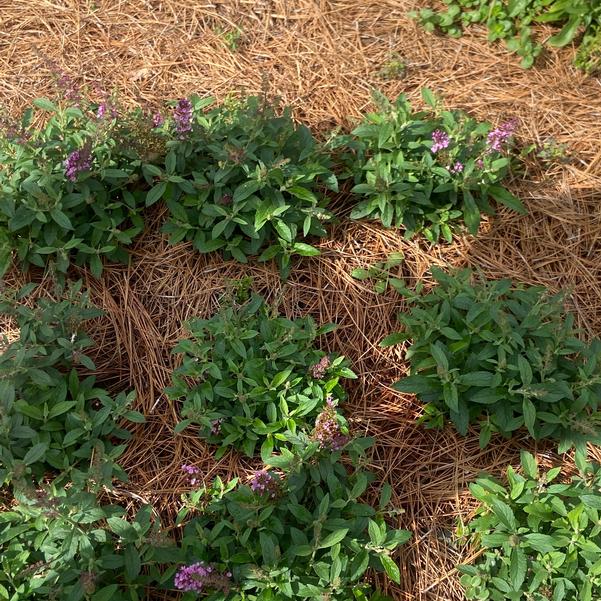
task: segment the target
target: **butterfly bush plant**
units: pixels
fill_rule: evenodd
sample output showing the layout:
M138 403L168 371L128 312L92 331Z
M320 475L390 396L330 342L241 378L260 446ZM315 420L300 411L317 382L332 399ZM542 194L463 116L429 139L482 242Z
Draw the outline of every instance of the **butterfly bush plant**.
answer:
M359 198L351 214L352 218L379 219L385 227L403 228L407 238L421 231L430 242L437 242L441 237L451 243L453 230L464 223L470 233L477 234L481 213L494 214L492 199L520 212L525 212L521 202L501 184L510 171L511 141L518 123L513 119L494 129L487 123L479 123L463 112L439 110L438 102L429 90L423 89L422 94L432 112L414 111L403 94L393 104L380 94L373 96L380 112L368 114L360 125L348 136L335 137L330 143L331 148L338 153L345 168L344 175L353 177L355 185L352 190Z
M340 460L344 450L355 467L361 454L373 441L367 439L356 439L335 450L337 438L326 435L323 424L318 423L312 435L287 433L288 447L269 458L264 469L254 473L246 483L235 479L225 484L219 479L211 486L192 493L177 519L182 523L193 509L201 509L201 514L187 523L181 544L187 562L177 568L174 585L182 590L203 594L213 601L272 600L301 600L326 599L345 601L352 599L380 599L379 594L369 598L369 587L362 578L369 568L386 572L393 581L400 582L400 571L392 556L395 550L410 538L409 531L389 529L384 517L395 512L386 511L392 489L386 485L382 489L380 507L376 509L358 500L373 480L372 475L356 467L349 471Z
M503 484L486 475L469 486L472 494L481 504L474 519L458 529L460 535L469 537L481 553L473 564L458 566L463 575L461 579L468 599L499 601L509 600L540 601L554 600L575 601L591 601L601 598L601 469L578 459L579 474L569 479L559 479L560 468L556 467L546 471L540 470L532 454L522 451L522 473L517 473L510 466L507 470L507 482Z
M461 434L466 434L470 422L479 422L481 446L487 445L493 431L509 436L524 427L535 440L550 438L559 441L559 451L564 452L573 446L584 448L586 441L600 443L598 402L601 397L601 344L597 339L589 344L577 339L573 326L573 316L565 313L561 295L552 295L543 288L514 285L510 280L488 281L465 269L449 274L433 267L432 274L438 285L425 295L415 295L410 311L399 316L405 331L386 337L382 344L389 345L411 340L411 345L405 353L411 365L411 375L394 384L397 390L416 394L426 403L424 421L430 425L441 426L444 417L449 417Z
M102 258L120 262L127 259L126 248L143 229L141 213L146 197L146 191L153 182L153 161L164 154L162 140L150 117L140 109L125 111L107 103L95 104L79 94L75 98L54 102L46 98L35 99L33 108L26 110L20 122L13 122L6 117L0 120L0 209L0 272L5 272L15 255L21 266L33 265L43 267L51 264L57 272L66 272L70 264L89 265L93 274L99 276L102 270Z
M586 71L592 71L601 67L598 51L599 47L598 30L601 19L601 4L596 0L444 0L447 7L445 11L436 11L430 8L410 13L412 17L417 18L428 31L440 30L454 37L460 37L464 28L474 23L485 23L489 31L488 39L492 42L499 40L505 41L507 48L522 58L521 67L530 68L545 46L536 40L533 29L536 24L545 23L562 26L561 31L544 41L551 47L563 47L577 39L580 33L584 31L576 64Z
M258 256L260 261L276 258L283 270L287 271L291 255L316 255L319 251L304 241L308 237L325 235L323 223L330 218L325 190L337 190L337 181L331 170L329 156L321 151L308 128L293 121L288 108L282 111L264 98L251 97L238 101L231 99L221 105L207 109L213 100L194 97L178 101L171 119L161 127L174 131L174 139L168 143L164 167L157 174L157 182L147 195L147 205L164 198L169 210L169 218L164 229L172 243L188 239L199 252L219 251L241 262L247 262L249 256Z
M114 442L128 439L129 433L117 424L122 419L138 422L144 421L143 415L128 409L133 399L133 393L122 392L115 397L96 385L94 377L80 377L77 368L94 369L94 364L83 352L91 343L82 324L101 313L90 305L87 294L81 292L81 281L62 292L58 291L59 300L40 298L34 303L26 304L19 298L31 291L30 285L18 295L8 292L0 300L0 312L13 318L19 328L19 338L11 342L4 337L0 365L0 484L31 478L39 480L49 471L62 472L64 482L110 484L113 475L126 479L125 473L115 462L125 447Z
M231 445L252 457L258 444L264 457L279 445L283 432L304 427L314 419L330 396L340 400L346 395L339 383L340 378L356 378L343 357L327 354L313 346L317 337L330 330L332 326L317 327L310 317L292 320L279 316L257 295L242 303L234 299L210 319L190 321L190 337L180 341L173 351L183 356L183 364L173 373L173 384L165 391L171 399L180 401L183 420L176 428L178 432L193 424L200 425L199 434L209 442L220 446L219 456Z
M16 491L15 498L9 510L0 512L0 598L12 601L50 599L108 601L127 601L144 598L148 587L166 587L163 565L171 562L178 548L162 529L150 506L144 504L130 520L120 506L100 504L95 494L75 488L65 488L52 483L38 489Z

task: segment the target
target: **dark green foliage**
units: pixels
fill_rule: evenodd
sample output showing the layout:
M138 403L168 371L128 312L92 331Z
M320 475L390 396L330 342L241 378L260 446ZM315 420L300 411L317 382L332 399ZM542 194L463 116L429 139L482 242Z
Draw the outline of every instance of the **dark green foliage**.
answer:
M522 476L508 467L506 486L486 475L469 487L473 496L481 502L475 518L465 527L460 527L460 533L471 536L473 541L485 551L473 564L458 567L464 574L461 580L468 599L499 601L591 601L601 598L601 472L598 467L579 460L580 473L568 482L556 480L560 473L559 466L546 472L540 471L534 458L530 453L522 452Z
M353 177L355 185L352 191L363 198L354 207L350 217L357 219L365 218L379 219L385 227L403 227L408 238L421 231L430 242L437 242L441 237L451 243L453 230L464 224L472 235L478 231L481 213L495 214L489 200L493 199L519 212L525 212L521 202L500 185L510 167L509 147L505 144L510 136L494 148L489 145L488 135L492 127L486 123L479 123L460 111L439 110L437 101L429 90L423 89L423 96L433 112L415 112L403 94L393 104L379 94L374 97L380 112L367 114L364 120L349 136L336 137L329 145L343 154L342 162L346 164L346 171L343 176ZM432 138L439 133L448 139L449 145L437 151Z
M274 495L254 492L251 487L234 480L225 485L218 479L210 489L192 494L191 507L201 505L203 514L187 524L182 544L188 563L204 561L232 574L232 590L227 594L216 592L208 598L212 601L241 601L246 598L258 601L326 599L344 601L369 598L367 585L361 581L368 566L386 572L391 579L399 583L400 571L391 553L410 538L409 531L388 529L384 519L391 492L387 484L382 491L380 509L375 509L358 501L373 478L371 474L355 468L349 473L340 461L341 452L321 452L316 442L309 442L305 435L295 436L288 433L289 448L268 460L276 491ZM362 450L372 443L367 439L357 439L347 446L355 465ZM183 520L188 512L186 507L178 518Z
M30 490L17 493L17 499L9 511L0 512L0 599L11 601L26 601L56 599L71 601L89 600L98 601L129 601L144 598L146 584L166 581L158 565L172 560L178 548L160 530L160 526L154 517L150 506L143 506L132 520L124 519L124 511L121 507L100 505L94 494L52 485L42 490Z
M278 108L257 97L251 97L241 101L230 101L204 113L200 112L211 100L191 99L195 109L192 130L186 138L169 143L164 172L157 176L161 179L148 194L148 204L164 197L171 213L165 229L173 243L186 239L193 241L194 247L201 252L220 250L227 256L246 263L249 256L260 255L259 260L277 259L282 269L287 272L291 255L317 255L319 251L301 240L309 236L325 236L323 222L331 217L325 209L327 198L324 194L325 187L336 191L337 181L330 169L328 157L319 150L309 128L294 123L287 108L280 116Z
M113 474L125 479L125 475L115 461L124 448L111 443L110 438L127 440L129 433L116 425L123 418L138 422L144 419L142 415L126 409L133 399L133 393L122 393L114 398L105 390L96 386L93 377L81 378L75 369L80 365L93 370L94 364L82 351L92 343L82 329L82 323L101 313L90 306L87 294L81 292L81 281L65 292L63 300L39 299L33 307L20 303L18 298L5 294L0 300L0 312L13 317L19 326L20 338L10 343L4 339L5 347L0 357L0 484L32 477L39 479L49 470L63 472L63 476L79 485L110 483ZM23 293L31 290L31 284Z
M415 297L411 310L399 316L405 332L389 336L382 344L386 345L412 339L406 355L411 364L411 375L394 385L398 391L416 393L426 404L424 420L431 425L441 425L443 416L449 416L461 434L466 434L469 422L480 421L482 447L487 444L493 431L508 436L525 426L534 439L550 438L558 440L560 453L573 446L584 447L586 441L600 443L598 404L601 393L601 344L596 340L589 345L577 339L573 327L573 316L565 313L561 296L550 294L542 288L515 286L510 280L490 281L475 276L467 269L449 275L433 267L432 273L438 285L425 295Z
M543 45L534 39L532 27L538 23L548 23L562 27L561 31L547 40L550 46L561 47L571 43L577 38L580 32L584 30L580 55L576 62L577 66L590 71L589 57L601 19L601 4L596 0L443 0L449 7L443 12L436 12L428 7L410 15L419 20L428 31L441 30L454 37L458 37L462 34L463 28L474 23L485 23L489 31L488 41L505 40L508 49L522 57L521 67L530 68L543 49ZM596 65L600 65L597 58Z
M180 341L174 351L183 354L183 365L174 372L172 386L165 391L171 399L182 399L181 413L186 419L175 428L180 431L190 424L201 424L199 434L210 442L221 446L220 455L230 446L243 450L248 456L253 456L257 444L262 445L262 453L268 455L281 438L281 434L289 429L293 431L312 423L321 410L328 395L344 399L344 392L339 383L340 377L355 378L343 357L330 357L313 346L317 336L330 329L329 325L318 329L310 317L293 320L280 317L257 296L241 304L234 300L209 320L194 320L189 325L191 338ZM321 378L313 377L312 369L322 360L328 364Z
M153 152L153 146L161 147L160 139L152 137L148 119L138 110L113 118L107 113L102 119L95 116L96 106L84 101L78 106L59 106L42 97L33 103L49 115L43 128L32 128L30 124L35 115L33 108L26 111L19 126L11 126L0 135L0 260L0 273L4 273L10 263L13 249L21 266L35 265L43 267L51 263L58 272L66 272L71 261L80 265L89 264L94 275L99 276L102 270L101 257L120 262L127 259L125 248L144 227L140 212L151 176L147 165L157 154ZM74 152L80 152L88 166L73 175L73 182L66 175L66 162Z

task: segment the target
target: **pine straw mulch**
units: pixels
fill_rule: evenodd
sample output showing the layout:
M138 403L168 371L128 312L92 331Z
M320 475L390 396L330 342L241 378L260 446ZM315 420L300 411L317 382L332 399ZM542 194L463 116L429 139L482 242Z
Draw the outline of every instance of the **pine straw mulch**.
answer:
M188 317L212 315L230 279L251 276L255 287L290 316L311 314L320 322L335 321L340 327L322 340L325 348L348 355L360 377L345 408L357 432L369 432L378 441L369 466L394 486L394 504L406 510L397 521L416 535L399 553L403 585L387 588L396 601L458 601L463 598L454 566L471 558L471 551L454 540L453 531L458 519L467 519L473 508L466 486L483 469L499 476L508 463L516 463L524 440L494 440L485 452L478 448L477 436L458 437L450 428L434 432L414 425L420 409L414 398L391 391L390 384L407 371L402 348L379 349L380 338L396 329L396 314L404 309L404 301L392 292L376 296L369 283L353 280L349 271L382 260L399 249L406 255L400 271L410 284L426 277L429 265L473 265L490 276L572 290L568 302L587 338L601 333L601 81L584 76L571 65L572 49L548 53L534 70L523 71L504 49L487 45L485 32L477 28L458 40L426 34L405 13L420 3L398 0L212 0L68 0L0 0L0 99L15 112L37 96L53 94L47 60L53 60L82 83L98 82L108 90L118 87L122 100L157 106L162 99L195 92L223 98L230 90L256 94L268 80L270 91L294 107L296 117L324 135L331 126L347 126L370 105L370 89L377 86L391 98L403 91L419 105L419 89L426 85L444 97L448 107L465 108L478 117L497 123L515 114L521 120L520 141L525 145L552 139L567 146L568 160L547 164L528 159L524 174L516 174L511 188L525 201L530 213L522 217L505 210L484 225L478 238L458 238L453 244L430 248L422 240L404 241L399 234L371 224L342 221L321 244L322 256L297 262L288 281L283 284L272 266L243 266L212 256L198 256L186 244L170 247L158 232L162 214L155 212L129 266L108 266L100 282L85 276L95 302L107 312L94 329L98 378L114 390L134 385L138 393L137 408L147 415L147 424L137 426L123 462L131 482L119 485L115 494L125 503L152 502L167 524L177 511L180 494L188 488L179 465L192 462L203 469L205 479L246 473L252 466L231 453L216 463L208 449L191 433L173 437L177 409L161 395L178 360L170 352ZM379 78L378 72L390 59L395 52L408 63L404 77L388 82ZM221 32L237 27L243 31L236 50L229 49ZM560 460L545 449L536 449L546 463ZM174 598L172 593L149 592L149 599Z

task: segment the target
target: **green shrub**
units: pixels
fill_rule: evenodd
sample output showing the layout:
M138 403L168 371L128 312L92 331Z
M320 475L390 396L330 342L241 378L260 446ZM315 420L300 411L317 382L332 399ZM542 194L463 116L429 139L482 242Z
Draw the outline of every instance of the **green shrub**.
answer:
M494 214L491 198L519 212L525 212L521 202L500 185L511 166L507 143L511 140L517 122L511 120L492 131L489 124L476 122L461 111L440 111L436 100L428 89L421 93L434 112L415 112L402 94L393 105L381 95L374 96L380 112L368 114L363 121L350 135L337 137L330 144L333 150L345 151L346 175L354 178L353 192L365 198L352 209L351 218L379 219L385 227L403 227L408 238L421 231L430 242L437 242L441 237L451 243L453 230L464 223L471 234L477 234L481 213Z
M309 128L294 123L288 109L278 116L278 109L261 98L251 97L241 101L231 101L203 113L202 111L213 99L181 99L176 107L174 117L178 139L168 143L164 172L156 173L160 181L147 193L148 205L164 197L170 213L165 229L172 243L190 239L199 252L221 251L239 261L247 263L248 256L259 255L259 260L277 259L283 270L287 271L291 255L317 255L318 251L301 240L309 236L325 236L322 222L331 217L324 207L328 201L322 189L337 190L337 181L330 169L328 156L319 150Z
M87 492L51 485L27 495L20 493L8 512L0 512L0 598L12 601L59 599L67 601L92 600L130 601L143 598L147 584L157 585L165 580L158 564L170 562L177 551L176 545L162 534L150 506L146 505L139 510L133 520L124 519L124 510L120 507L99 505L95 495Z
M573 316L565 313L560 295L551 295L543 288L514 286L510 280L490 281L475 276L468 270L461 270L449 275L434 267L431 272L438 283L427 295L416 296L409 312L400 316L405 332L391 335L383 341L384 345L413 340L406 354L411 366L411 375L394 385L398 391L416 393L426 404L424 420L431 425L440 426L444 416L449 416L461 434L466 434L470 422L480 420L481 446L487 445L492 431L508 436L525 426L534 439L551 438L559 441L560 453L575 445L582 448L587 441L600 443L598 401L601 396L601 344L596 340L590 345L578 340L573 329Z
M589 45L601 20L601 6L597 0L444 0L448 7L444 12L437 12L428 8L409 14L418 20L429 31L440 30L454 37L458 37L462 34L463 28L474 23L485 23L489 31L488 41L505 40L508 49L522 57L521 67L530 68L543 49L543 45L535 41L532 30L533 25L546 22L563 26L560 32L548 39L549 46L561 47L573 42L578 35L580 30L584 29L583 46ZM586 67L577 61L577 66Z
M92 342L81 328L85 321L101 314L89 304L87 293L81 293L81 281L65 292L64 300L39 299L33 308L20 303L15 295L5 294L0 300L0 312L13 317L19 326L20 338L10 344L4 339L4 348L0 358L0 484L32 477L39 479L50 469L64 472L64 477L80 484L89 482L110 483L112 476L127 477L114 461L124 449L124 445L114 446L110 438L127 439L130 434L116 425L123 418L138 422L145 420L138 412L127 410L134 393L121 393L114 398L105 390L95 386L93 377L80 378L75 368L78 364L94 370L93 362L82 352ZM22 293L31 292L31 284Z
M0 138L0 220L0 272L4 273L11 263L13 250L22 266L34 265L43 267L51 263L58 272L66 272L72 260L79 265L89 264L94 275L98 277L102 270L102 256L116 262L128 259L125 249L143 228L141 213L148 186L152 183L152 160L160 153L161 141L154 135L149 119L139 110L113 116L104 103L103 111L81 98L79 103L58 106L46 98L34 100L35 107L49 114L44 125L38 128L31 127L31 121L40 119L33 109L26 110L20 123L5 126Z
M561 469L557 467L541 473L534 458L530 453L522 452L523 475L518 474L510 466L507 471L507 485L502 485L486 475L470 486L473 496L481 502L475 518L465 527L460 527L460 534L469 535L483 552L473 565L459 566L468 599L548 601L590 601L601 598L601 472L598 467L579 462L581 473L566 483L556 482Z
M599 22L587 34L583 39L582 43L578 50L575 60L575 64L589 74L598 74L601 70L601 17L599 17Z
M320 445L303 435L287 435L290 447L268 460L266 469L256 472L248 485L234 480L224 485L218 478L212 487L192 493L188 505L180 514L178 521L185 519L191 507L201 507L202 514L186 524L182 547L190 566L181 567L175 582L181 589L191 590L185 575L204 571L201 562L213 569L212 578L200 577L213 592L209 597L212 601L323 599L346 601L366 598L369 587L361 581L368 567L385 572L397 583L401 572L390 554L411 537L405 530L389 530L384 520L391 491L389 486L383 487L379 511L358 501L374 476L356 468L350 474L340 461L341 452L320 449ZM367 439L357 439L346 446L356 466L360 452L372 443Z
M210 319L190 321L189 327L191 338L180 340L173 352L183 354L183 364L173 373L173 385L165 391L172 400L182 399L181 413L185 419L176 427L177 432L192 424L200 424L199 435L211 443L221 445L219 456L231 445L243 451L251 457L258 443L264 455L279 445L283 431L306 427L322 409L328 395L344 399L344 392L339 383L340 377L355 378L343 357L330 356L312 346L317 336L329 330L330 325L318 329L310 317L293 320L280 317L256 295L250 301L239 304L235 300Z

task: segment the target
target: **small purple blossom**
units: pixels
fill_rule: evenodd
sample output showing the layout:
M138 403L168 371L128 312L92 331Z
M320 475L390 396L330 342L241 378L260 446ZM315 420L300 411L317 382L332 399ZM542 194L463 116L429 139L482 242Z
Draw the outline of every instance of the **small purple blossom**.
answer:
M90 149L86 147L82 149L71 152L65 161L64 161L65 175L68 179L75 182L79 173L90 170L92 159Z
M105 102L103 102L98 106L97 113L96 115L98 119L103 119L106 113L107 106Z
M503 150L503 146L507 143L509 139L516 131L518 124L517 118L513 118L498 127L490 132L487 137L487 143L490 150L500 152Z
M454 165L449 168L449 171L453 174L457 174L462 172L464 168L464 166L460 161L456 161Z
M318 379L323 379L328 368L330 367L331 363L329 356L325 355L321 359L318 363L312 366L311 371L313 378Z
M161 113L157 111L153 114L152 119L152 123L153 127L157 128L161 126L164 122L165 119Z
M181 468L189 477L189 484L193 485L197 484L200 480L198 476L200 475L200 470L196 466L183 464Z
M57 85L62 91L65 99L70 100L79 101L81 98L80 90L78 85L73 78L66 73L61 72L57 81Z
M432 134L432 140L434 143L431 148L431 152L435 154L437 152L448 147L450 143L450 138L447 133L442 130L437 129Z
M220 434L221 428L221 424L222 424L224 420L223 418L219 418L211 421L211 434L216 436Z
M250 488L255 492L261 494L268 494L271 498L275 497L278 491L278 481L271 473L264 469L263 470L255 471L250 481Z
M222 573L201 561L188 566L181 567L176 574L174 580L175 587L183 591L191 591L199 593L209 590L219 590L227 593L230 587L232 574L229 572Z
M325 406L321 413L317 417L313 434L313 438L317 441L322 449L327 449L335 451L341 450L350 440L348 436L342 433L336 409L336 403L332 397L328 395Z
M186 98L182 98L178 102L174 112L174 119L177 133L180 139L185 139L187 135L192 129L192 103Z
M482 159L478 159L476 162L476 166L480 169L483 169L484 167L484 161Z

